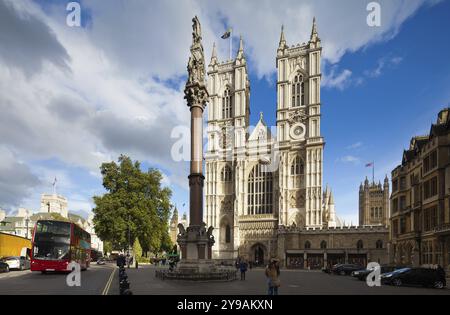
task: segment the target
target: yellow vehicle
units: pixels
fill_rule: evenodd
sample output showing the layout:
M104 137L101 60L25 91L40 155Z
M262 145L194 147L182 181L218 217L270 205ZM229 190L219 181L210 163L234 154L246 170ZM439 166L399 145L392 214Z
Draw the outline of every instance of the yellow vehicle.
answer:
M5 257L12 256L23 257L27 257L31 251L31 240L19 236L13 235L8 234L0 232L0 258Z

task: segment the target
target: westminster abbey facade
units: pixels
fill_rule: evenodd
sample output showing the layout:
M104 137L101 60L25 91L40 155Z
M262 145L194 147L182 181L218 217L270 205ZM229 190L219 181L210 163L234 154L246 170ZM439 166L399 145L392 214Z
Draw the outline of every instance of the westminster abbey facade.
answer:
M277 121L275 131L267 126L261 112L259 121L255 127L249 126L250 104L250 85L242 37L236 59L220 63L214 46L208 70L209 105L208 110L208 145L206 155L205 205L204 217L206 224L214 227L216 243L213 248L213 258L229 260L241 257L259 263L277 254L277 235L280 227L312 228L335 227L339 224L335 214L333 197L330 189L323 190L323 157L324 141L320 130L321 108L320 94L321 74L321 43L314 20L310 40L302 45L288 46L282 29L279 45L276 54L277 76L277 104L273 106Z

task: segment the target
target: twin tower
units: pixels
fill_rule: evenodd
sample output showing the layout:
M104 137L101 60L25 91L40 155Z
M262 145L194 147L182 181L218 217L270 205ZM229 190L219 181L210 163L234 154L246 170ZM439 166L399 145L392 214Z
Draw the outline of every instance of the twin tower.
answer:
M208 68L208 143L206 155L204 222L214 227L216 243L212 251L215 258L232 258L252 252L252 246L263 246L267 251L271 252L271 242L276 242L276 232L279 226L316 227L335 227L337 223L332 193L329 189L323 190L323 158L324 140L320 132L321 114L320 86L321 82L321 43L314 18L309 42L288 47L283 28L276 54L277 80L277 102L272 106L276 116L276 129L268 128L261 112L259 121L255 127L249 126L250 108L250 85L242 37L235 60L219 62L215 45Z

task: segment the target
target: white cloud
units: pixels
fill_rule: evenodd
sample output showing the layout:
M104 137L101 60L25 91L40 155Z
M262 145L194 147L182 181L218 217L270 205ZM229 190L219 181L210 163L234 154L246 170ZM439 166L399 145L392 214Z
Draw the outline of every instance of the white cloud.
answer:
M288 0L275 2L268 0L250 0L244 1L233 0L224 2L207 1L203 3L210 23L216 32L216 39L222 34L224 28L214 20L222 16L229 26L233 27L236 35L242 34L248 48L247 52L252 58L252 65L259 76L269 76L275 72L274 60L279 40L281 24L284 24L287 43L291 45L308 41L310 34L313 15L317 17L318 29L323 45L323 53L326 63L333 64L337 63L346 52L353 52L372 44L391 39L396 35L404 21L410 17L424 4L433 4L437 1L429 0L400 0L396 1L384 0L379 0L382 12L382 22L381 27L369 27L366 22L366 18L369 13L366 9L367 1L351 0L332 1L324 0L308 1ZM219 43L226 55L227 42L218 39Z
M30 168L25 163L21 162L18 158L12 151L5 147L0 145L0 208L4 208L9 210L14 206L19 206L21 201L25 198L29 197L35 187L40 184L39 178L33 174Z
M351 163L357 165L355 164L360 164L361 162L360 158L351 155L347 155L341 158L338 160L344 163Z
M374 69L365 71L365 75L371 78L376 78L382 75L383 71L387 68L391 68L396 66L400 64L403 60L403 58L398 56L393 56L395 57L386 58L384 57L379 59L377 63L377 67Z
M323 77L322 84L323 87L336 88L340 90L342 90L351 84L352 71L346 69L341 72L337 74L336 73L335 68L331 69L330 73L325 73Z
M381 1L383 10L383 26L377 30L364 25L367 12L360 0L299 2L291 0L278 2L260 0L219 2L215 1L154 1L150 3L114 1L84 1L81 8L90 12L92 19L87 28L70 28L65 23L65 4L46 5L46 13L35 2L28 0L5 0L1 4L12 5L16 10L2 10L0 23L3 38L8 38L8 45L0 46L0 147L10 148L25 172L29 161L55 159L69 166L81 167L89 173L98 175L98 167L104 161L114 160L120 153L130 154L134 159L149 161L171 171L164 182L187 187L188 163L175 163L170 156L171 139L170 132L175 125L189 125L189 112L184 102L182 90L191 39L191 18L198 14L202 24L205 53L209 56L213 40L217 42L222 57L227 55L228 43L220 38L226 24L233 27L236 35L244 35L246 54L250 57L249 68L260 77L270 77L275 71L274 62L281 24L285 25L286 35L289 45L308 40L313 15L317 16L320 37L323 41L325 59L329 63L336 63L345 52L358 50L372 43L388 39L397 33L399 26L427 0ZM353 75L349 69L333 72L334 67L323 83L339 88L345 87ZM27 189L35 189L33 196L39 196L38 188L26 187L21 190L25 193L13 201L1 196L1 203L12 205L25 198ZM47 182L49 176L35 171ZM87 201L83 201L79 208L87 209ZM1 170L0 177L8 172Z
M363 143L359 141L359 142L354 143L348 146L347 145L347 149L352 150L360 148L363 146Z

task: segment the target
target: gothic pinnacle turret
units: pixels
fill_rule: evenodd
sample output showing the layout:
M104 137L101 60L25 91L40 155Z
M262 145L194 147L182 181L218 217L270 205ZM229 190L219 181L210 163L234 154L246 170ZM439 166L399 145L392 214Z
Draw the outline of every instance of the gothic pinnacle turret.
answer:
M239 49L237 53L236 60L246 59L245 58L244 54L243 41L242 36L240 36Z
M369 188L369 181L367 177L366 178L364 184L364 188L367 189Z
M281 32L279 44L278 51L281 52L286 48L287 48L287 47L284 31L284 25L282 25L281 28Z
M320 38L318 36L316 20L315 16L313 19L313 23L312 28L310 40L312 42L320 41Z
M175 207L172 218L171 219L171 225L172 223L175 227L178 223L178 218L179 220L177 207Z
M216 45L214 41L213 46L212 53L211 57L210 66L212 66L216 65L218 61L217 56Z
M384 180L384 187L389 187L389 180L387 174Z
M328 200L329 205L334 205L334 198L333 193L330 189L329 202Z

